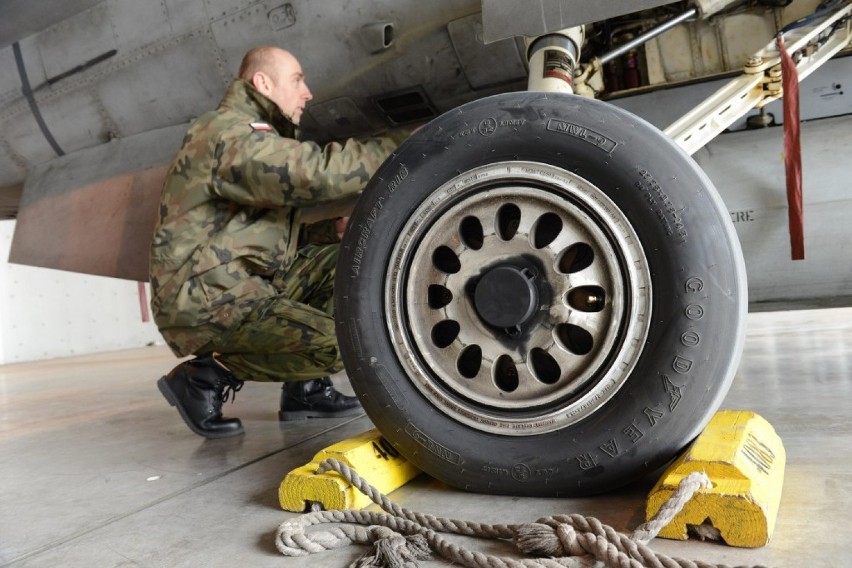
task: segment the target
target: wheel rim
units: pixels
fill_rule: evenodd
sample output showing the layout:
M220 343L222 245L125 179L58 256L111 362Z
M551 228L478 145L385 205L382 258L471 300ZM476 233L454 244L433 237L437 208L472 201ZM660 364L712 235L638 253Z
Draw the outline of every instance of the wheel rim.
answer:
M491 164L465 172L433 191L412 215L395 243L386 276L385 295L388 323L399 360L418 390L446 415L482 431L521 436L555 431L592 414L619 390L634 368L646 339L651 306L650 271L638 238L624 214L599 188L570 172L545 164L515 161Z

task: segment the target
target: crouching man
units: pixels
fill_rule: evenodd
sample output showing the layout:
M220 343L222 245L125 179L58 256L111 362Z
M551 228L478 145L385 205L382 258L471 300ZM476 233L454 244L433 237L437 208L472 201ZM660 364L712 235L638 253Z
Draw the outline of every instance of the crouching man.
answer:
M222 404L248 381L283 381L279 420L345 416L361 411L357 399L337 392L328 376L342 369L335 335L332 292L338 249L348 218L339 218L306 225L301 222L302 208L359 192L382 162L405 136L401 134L322 145L300 140L297 125L311 95L299 62L290 52L274 47L259 47L247 52L236 80L230 86L218 108L194 120L168 173L161 196L160 215L151 247L150 270L153 316L162 335L177 356L195 355L158 380L158 388L194 433L211 439L243 434L240 419L222 417Z

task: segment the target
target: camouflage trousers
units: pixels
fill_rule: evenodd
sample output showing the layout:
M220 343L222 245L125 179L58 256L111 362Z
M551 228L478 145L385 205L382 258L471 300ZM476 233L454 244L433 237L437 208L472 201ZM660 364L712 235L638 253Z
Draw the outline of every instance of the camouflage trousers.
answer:
M242 324L215 342L207 345L202 351L218 353L217 359L241 380L285 382L312 379L332 374L342 369L336 336L333 314L333 285L339 248L338 244L310 245L301 248L293 262L274 276L273 283L280 292L278 296L257 303Z

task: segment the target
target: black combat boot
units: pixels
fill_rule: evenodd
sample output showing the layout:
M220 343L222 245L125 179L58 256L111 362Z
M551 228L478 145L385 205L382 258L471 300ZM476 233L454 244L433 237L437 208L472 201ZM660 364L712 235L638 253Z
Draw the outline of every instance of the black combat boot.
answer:
M157 383L160 391L169 403L177 408L184 421L193 432L207 438L221 438L243 434L244 430L240 420L236 418L223 418L221 411L223 402L227 401L231 395L242 388L243 383L215 362L212 355L207 355L179 364L168 375L161 378Z
M356 397L343 395L335 389L329 376L318 379L283 383L279 416L279 421L286 421L301 420L309 418L324 418L343 417L357 414L362 411L360 403Z

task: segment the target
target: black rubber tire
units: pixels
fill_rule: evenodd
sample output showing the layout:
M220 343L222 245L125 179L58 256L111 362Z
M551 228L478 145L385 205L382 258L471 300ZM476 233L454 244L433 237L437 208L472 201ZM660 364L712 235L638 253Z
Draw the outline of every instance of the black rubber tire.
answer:
M735 373L743 342L747 304L744 266L736 235L715 188L694 161L658 130L637 117L606 103L574 96L537 93L512 93L479 100L444 114L421 129L388 159L370 182L352 214L339 258L335 294L338 335L346 371L369 417L399 452L428 474L451 485L475 492L537 496L576 496L612 490L658 469L672 459L699 433L721 403ZM425 396L411 378L394 344L386 295L390 274L405 274L414 267L389 267L402 232L416 210L441 186L475 168L503 162L529 162L552 165L587 181L612 201L630 223L645 253L652 289L645 341L617 391L582 419L552 431L527 435L506 435L465 424Z

